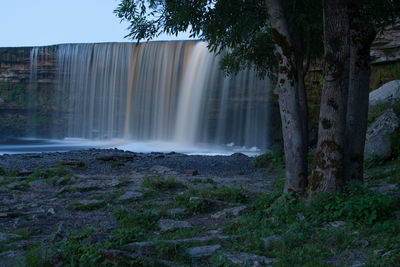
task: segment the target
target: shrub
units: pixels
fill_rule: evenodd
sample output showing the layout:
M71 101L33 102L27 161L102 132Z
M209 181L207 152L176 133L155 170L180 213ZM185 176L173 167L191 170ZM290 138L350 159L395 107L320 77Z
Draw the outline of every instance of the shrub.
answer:
M252 163L254 167L259 168L281 168L284 163L284 152L281 146L277 145L273 145L270 152L267 152L259 156L254 157Z
M344 220L356 224L360 224L371 225L390 216L392 209L400 204L398 197L393 197L376 193L364 188L360 185L356 184L351 184L347 187L349 192L342 194L323 193L314 197L307 209L308 215L315 221L327 221Z

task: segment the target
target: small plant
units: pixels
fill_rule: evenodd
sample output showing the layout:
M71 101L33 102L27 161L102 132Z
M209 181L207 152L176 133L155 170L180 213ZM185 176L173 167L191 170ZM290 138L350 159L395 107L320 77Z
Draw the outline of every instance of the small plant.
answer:
M147 209L138 209L133 212L128 212L120 208L116 208L113 213L114 216L118 221L121 227L129 229L139 227L140 229L144 229L150 231L154 231L158 229L158 221L160 217L157 213Z
M113 168L118 168L126 165L122 162L116 161L114 161L110 163L110 167Z
M25 263L23 266L21 263L21 266L42 267L49 267L53 266L48 260L49 250L46 248L40 245L37 246L32 248L25 254Z
M175 244L171 244L163 241L159 241L155 243L155 248L159 257L162 259L171 259L176 255L177 251L177 247Z
M67 179L68 180L72 178L74 176L70 173L69 173L65 167L57 167L59 168L54 168L36 169L27 177L27 181L42 180L47 183L53 184L54 185L59 178L63 177Z
M181 188L185 188L185 185L174 178L173 177L163 178L159 176L152 176L148 177L145 177L142 183L142 187L148 188L156 190L165 191L172 190L176 190Z
M81 241L86 238L94 232L94 230L90 228L85 228L80 232L73 232L68 235L68 241L61 245L61 247L63 254L64 263L68 266L99 266L103 262L101 254L99 252L99 247L96 245L90 245L82 244Z
M382 166L384 164L385 160L384 158L378 155L374 154L365 159L364 164L365 169L370 169L377 166Z
M73 210L84 210L88 211L89 210L93 210L101 208L105 206L107 202L103 201L94 201L90 203L84 204L86 203L82 203L76 200L72 200L69 205L68 207Z
M10 189L15 190L19 190L23 191L31 187L27 181L22 182L17 184L15 184L9 187Z
M19 172L16 170L5 170L0 167L0 175L8 177L15 177L17 176Z
M196 199L191 201L190 201L186 203L186 208L190 211L196 213L203 213L208 207L207 203L206 202L201 200Z

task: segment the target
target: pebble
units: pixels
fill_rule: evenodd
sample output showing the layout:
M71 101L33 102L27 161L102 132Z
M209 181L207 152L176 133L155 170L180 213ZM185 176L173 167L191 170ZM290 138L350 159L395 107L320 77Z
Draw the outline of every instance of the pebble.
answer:
M125 193L121 196L120 196L118 200L123 201L128 200L137 199L143 196L144 195L140 192L129 191Z

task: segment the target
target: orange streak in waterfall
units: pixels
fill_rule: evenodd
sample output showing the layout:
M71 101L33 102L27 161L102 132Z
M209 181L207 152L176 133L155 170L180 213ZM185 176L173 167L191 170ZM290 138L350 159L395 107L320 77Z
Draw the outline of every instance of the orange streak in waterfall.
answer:
M126 110L124 134L124 138L127 139L129 138L130 118L131 112L131 108L133 89L133 82L135 74L136 61L140 50L140 46L136 46L138 47L131 47L131 56L129 72L128 87L128 92L126 106Z

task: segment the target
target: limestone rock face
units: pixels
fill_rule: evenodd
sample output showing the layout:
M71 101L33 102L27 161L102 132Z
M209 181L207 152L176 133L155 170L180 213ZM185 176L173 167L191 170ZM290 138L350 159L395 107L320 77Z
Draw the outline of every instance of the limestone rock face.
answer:
M373 91L369 94L369 106L372 107L383 104L392 104L397 101L400 101L400 80L394 80L383 85L379 88Z
M368 128L366 138L365 149L364 151L366 159L374 155L384 158L388 158L391 154L391 145L390 134L398 127L399 123L399 119L392 109L388 109Z
M371 53L372 63L379 63L400 60L400 21L396 21L398 22L393 25L389 25L381 32L377 35L372 45L371 49Z

